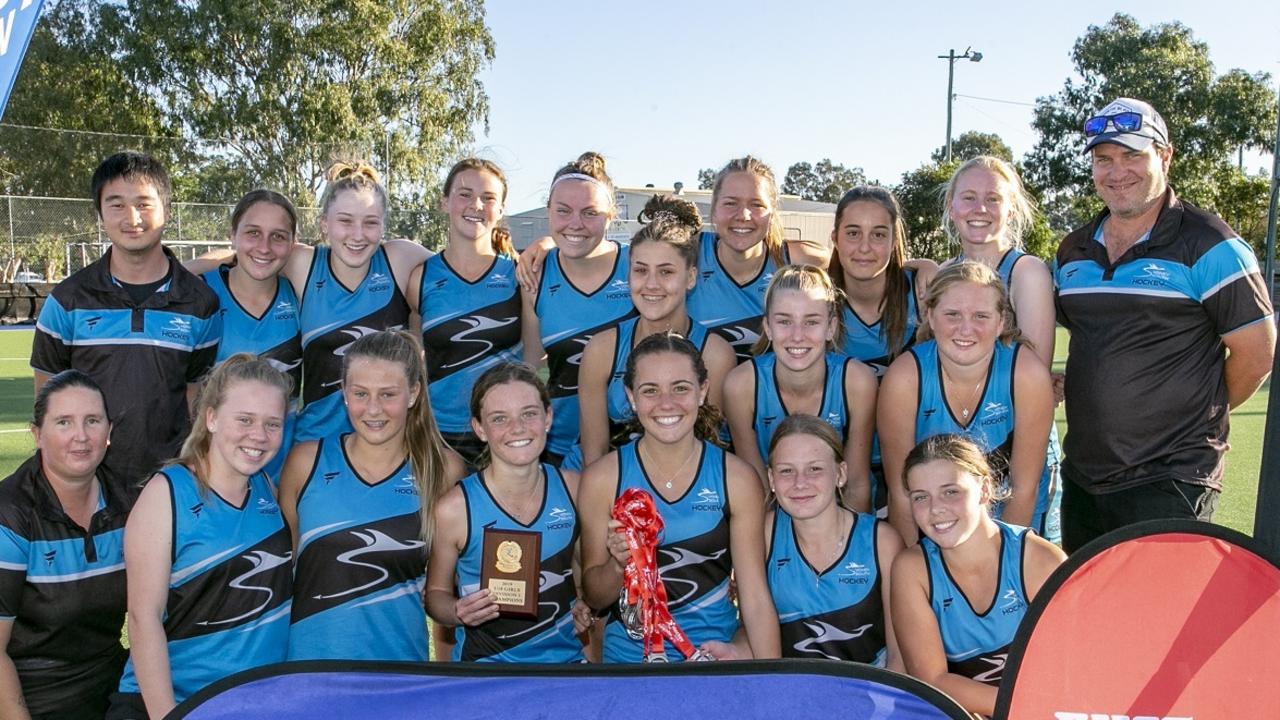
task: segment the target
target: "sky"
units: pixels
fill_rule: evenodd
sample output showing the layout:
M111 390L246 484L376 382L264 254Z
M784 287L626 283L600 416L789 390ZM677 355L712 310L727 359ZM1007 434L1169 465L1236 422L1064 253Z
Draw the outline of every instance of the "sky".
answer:
M941 3L925 0L888 2L648 0L642 2L486 0L486 20L495 42L496 60L479 76L491 101L487 127L475 127L474 153L497 162L509 176L508 215L543 205L553 172L588 148L603 153L616 185L670 187L676 180L696 189L698 171L750 152L769 162L780 182L790 164L827 158L846 166L863 168L868 178L892 185L945 142L947 61L936 56L971 48L984 54L981 62L956 62L953 138L968 130L997 133L1020 157L1035 145L1031 103L1059 91L1072 72L1070 49L1090 25L1105 25L1115 12L1126 12L1144 26L1179 20L1207 45L1218 75L1236 67L1280 77L1280 2L1252 0L1133 2L1114 1ZM1245 155L1250 172L1270 165L1270 155Z

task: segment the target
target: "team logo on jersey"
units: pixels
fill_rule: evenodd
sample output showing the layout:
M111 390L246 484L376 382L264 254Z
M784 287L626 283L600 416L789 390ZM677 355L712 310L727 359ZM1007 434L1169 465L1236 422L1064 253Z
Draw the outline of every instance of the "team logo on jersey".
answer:
M606 290L606 298L611 299L616 299L625 298L630 296L630 290L629 281L624 279L616 279L609 284Z
M327 278L319 278L314 284L314 289L318 290L322 289L326 283Z
M475 315L457 320L469 327L451 336L450 340L455 343L465 343L484 346L477 351L467 357L440 367L449 368L466 365L475 360L484 356L495 347L495 343L483 337L474 337L479 334L486 333L506 327L518 321L518 316L503 318L491 318L480 315Z
M777 569L781 569L787 566L791 561L791 557L785 557L783 558L778 558L775 562L775 566Z
M694 511L708 512L709 511L719 511L723 509L720 497L714 489L708 488L703 488L697 495L692 507Z
M380 531L379 530L353 530L349 532L364 543L364 547L358 548L341 553L335 558L337 562L346 565L370 569L379 574L374 580L336 593L316 595L313 599L320 600L347 596L378 585L390 576L389 571L377 564L360 561L363 556L376 553L415 551L425 546L422 541L414 540L403 542L390 537Z
M700 273L702 281L707 281L715 274L715 270L708 270Z
M830 412L826 414L825 421L839 431L843 425L843 419L839 413Z
M57 553L57 549L53 549L44 553L43 556L47 567L51 567L54 563Z
M936 412L936 408L928 408L923 410L923 416L927 419L933 416Z
M331 471L323 473L323 479L327 486L331 481L340 475L340 471Z
M344 356L349 347L356 341L365 336L378 332L378 329L361 326L353 326L355 327L343 329L342 332L352 338L351 341L337 348L333 352L334 355L340 357ZM385 329L393 332L402 329L402 325L396 325ZM336 384L342 380L338 380L325 384L326 386Z
M282 556L256 549L240 558L246 560L252 565L249 570L232 579L229 583L230 589L259 593L265 593L266 597L259 605L248 611L234 617L216 620L204 620L196 624L203 626L225 625L240 622L253 617L270 606L274 596L274 589L268 585L256 585L247 582L256 576L261 575L290 562L292 553L286 553Z
M981 425L992 425L1002 423L1007 420L1009 412L1008 406L1002 403L995 401L990 401L983 407Z
M368 290L373 293L384 292L391 288L391 281L388 275L378 272L371 272L368 277Z
M1015 589L1009 587L1001 598L1001 613L1007 615L1021 611L1026 608L1026 604L1018 595Z
M397 494L408 495L418 495L419 493L414 477L411 475L405 475L400 477L397 484L393 489Z
M867 566L853 561L851 561L842 567L842 571L838 577L838 581L843 584L865 584L869 583L871 571Z
M486 283L486 288L507 288L512 287L512 281L509 274L495 273L490 275Z
M993 666L989 669L973 675L973 679L979 682L986 683L999 683L1007 658L1007 653L1003 653L981 658L980 659L984 662Z
M575 515L572 510L567 510L558 506L552 508L546 523L546 530L552 530L565 529L573 526L575 519Z
M278 506L275 502L268 498L259 498L257 502L257 510L259 514L270 515L278 515L280 511Z
M167 339L185 343L190 342L191 336L192 325L190 321L180 317L171 317L169 323L160 329L160 334Z
M701 564L717 560L728 552L727 548L718 550L712 555L703 555L687 549L678 547L659 548L659 552L671 561L660 566L659 571L660 576L666 586L669 596L669 603L673 605L681 603L695 595L699 589L698 583L693 580L671 576L672 572L682 568ZM675 585L688 586L687 590L677 596Z
M548 291L550 295L554 295L558 293L558 291L561 287L561 283L554 283L548 287Z
M774 275L773 271L763 274L757 282L756 287L757 291L760 295L764 295Z
M1141 268L1143 275L1138 279L1153 278L1157 280L1167 282L1170 278L1170 273L1158 264L1154 262L1150 262Z
M823 621L803 622L812 635L794 644L794 649L799 652L816 654L828 659L836 660L841 658L827 653L817 647L827 643L838 643L861 638L866 632L875 626L871 622L849 631L843 630Z
M101 320L102 316L98 315L94 315L89 317L84 320L85 324L89 329L93 329Z
M198 519L204 507L204 502L198 502L189 508L189 510L196 519Z
M432 286L434 290L438 290L442 288L447 284L448 280L447 278L443 278L434 282Z
M296 318L296 306L291 302L287 300L281 300L274 308L274 319L279 320L291 320Z
M771 427L777 418L777 416L772 415L768 415L761 418L761 422L763 426L766 430Z

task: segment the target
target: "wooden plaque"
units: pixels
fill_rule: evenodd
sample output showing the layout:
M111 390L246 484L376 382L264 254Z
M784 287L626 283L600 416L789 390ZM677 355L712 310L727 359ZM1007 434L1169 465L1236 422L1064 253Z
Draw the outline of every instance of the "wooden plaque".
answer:
M540 558L541 532L485 528L483 535L480 586L489 590L499 605L500 615L505 617L536 618L538 614L538 601L540 585Z

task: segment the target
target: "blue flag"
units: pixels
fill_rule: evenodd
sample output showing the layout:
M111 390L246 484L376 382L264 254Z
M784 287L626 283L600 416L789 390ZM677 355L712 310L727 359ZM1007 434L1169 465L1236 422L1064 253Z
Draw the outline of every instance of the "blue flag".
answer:
M43 0L0 0L0 117L2 117L10 94L42 7Z

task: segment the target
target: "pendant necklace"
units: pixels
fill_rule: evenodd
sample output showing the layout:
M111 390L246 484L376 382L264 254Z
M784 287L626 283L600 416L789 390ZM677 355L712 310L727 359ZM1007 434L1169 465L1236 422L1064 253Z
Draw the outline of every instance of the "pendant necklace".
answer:
M686 458L678 468L674 472L669 474L667 478L663 483L665 488L669 490L673 489L673 481L688 465L697 452L698 445L696 442ZM653 466L655 472L658 466L650 455L650 462Z
M961 406L961 416L963 420L967 420L971 413L971 407L977 402L979 393L987 378L987 373L985 370L983 374L979 379L970 393L968 398L965 404ZM939 361L939 366L948 383L954 386L959 386L946 370L945 366Z

